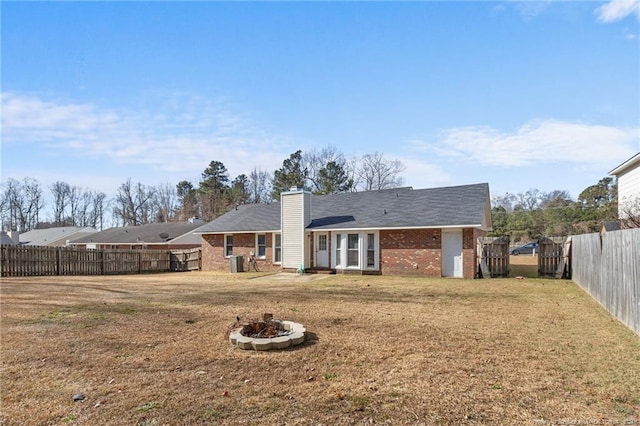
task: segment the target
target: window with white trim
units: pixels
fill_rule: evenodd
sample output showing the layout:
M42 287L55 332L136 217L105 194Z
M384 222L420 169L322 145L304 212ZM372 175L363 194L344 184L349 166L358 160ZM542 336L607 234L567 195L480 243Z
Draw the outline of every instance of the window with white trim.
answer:
M265 258L266 256L266 235L264 234L257 234L256 237L256 257L259 258Z
M371 268L375 267L375 234L371 233L370 233L368 234L367 235L367 268Z
M233 235L225 235L224 255L227 257L232 256L233 252Z
M375 270L379 268L380 247L379 246L379 234L375 231L364 231L344 234L333 234L332 241L332 266L339 269L348 269Z
M347 267L359 267L359 234L347 234Z
M281 263L282 259L281 238L281 234L274 234L273 255L273 262L276 263Z

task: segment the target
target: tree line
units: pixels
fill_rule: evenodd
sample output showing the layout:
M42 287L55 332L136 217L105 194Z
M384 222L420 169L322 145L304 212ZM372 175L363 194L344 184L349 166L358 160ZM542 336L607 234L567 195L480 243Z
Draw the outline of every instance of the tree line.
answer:
M247 174L241 174L231 179L224 163L212 160L201 174L200 182L195 183L183 179L175 185L168 183L148 185L128 179L119 186L114 197L109 199L105 193L58 181L48 187L50 195L49 214L43 217L45 206L45 190L39 182L29 177L20 180L9 178L1 184L0 215L3 228L26 232L33 229L63 226L89 226L100 230L110 226L134 226L157 222L185 221L193 217L198 217L206 221L212 220L240 204L255 203L268 203L279 200L280 193L295 187L304 189L318 195L367 190L393 188L403 185L401 174L405 168L401 162L387 157L380 153L369 154L356 158L348 158L335 147L327 147L322 149L305 152L298 150L284 160L281 167L272 172L255 167Z
M514 242L535 240L543 236L564 236L595 232L599 232L605 221L618 221L618 205L617 182L613 177L604 177L595 184L589 186L580 193L577 200L573 200L566 191L557 190L546 193L535 189L531 189L522 193L514 194L508 193L493 197L492 202L492 212L493 230L489 236L507 236ZM640 226L639 215L630 213L628 220L623 225L629 227Z
M334 147L327 147L320 150L296 151L283 161L281 167L272 172L255 167L247 174L241 174L232 179L225 165L219 161L211 161L201 174L199 182L181 181L176 184L167 183L148 185L128 179L119 186L114 197L109 199L106 194L59 181L48 187L51 196L49 214L44 218L45 191L40 183L30 177L19 180L10 178L1 183L0 216L4 228L24 232L34 229L58 226L88 226L98 229L114 226L134 226L157 222L185 221L196 216L206 221L213 220L238 205L250 203L269 203L279 200L280 194L293 188L301 188L318 195L391 188L402 186L404 165L379 153L370 154L357 158L348 158ZM517 194L508 193L495 196L491 199L493 230L489 236L507 236L514 242L537 239L543 236L562 236L599 231L604 222L618 220L617 182L614 178L605 177L582 191L576 200L572 199L567 191L555 190L548 193L533 189ZM622 223L627 227L640 227L640 200L634 205L622 206L628 218Z

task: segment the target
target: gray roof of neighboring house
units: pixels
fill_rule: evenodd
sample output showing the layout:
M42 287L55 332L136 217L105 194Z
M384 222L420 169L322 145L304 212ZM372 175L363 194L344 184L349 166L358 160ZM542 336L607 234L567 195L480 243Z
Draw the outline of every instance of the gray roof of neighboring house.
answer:
M620 230L621 228L620 223L616 221L605 221L602 226L602 230L607 231L611 231Z
M76 244L89 244L93 243L102 244L166 244L200 244L200 235L195 235L191 232L202 225L200 223L178 222L171 222L167 223L155 223L137 226L119 227L112 228L99 232L73 242Z
M17 245L18 243L11 238L7 233L6 231L0 231L0 245Z
M77 227L71 226L69 227L58 227L32 230L19 235L20 243L24 245L45 246L65 246L67 241L72 242L76 240L99 231L91 227Z
M311 197L311 211L312 221L307 229L372 229L424 227L491 226L488 183L415 190L409 187L384 190L347 193ZM196 233L252 232L280 230L280 202L267 205L262 204L244 205L199 228Z

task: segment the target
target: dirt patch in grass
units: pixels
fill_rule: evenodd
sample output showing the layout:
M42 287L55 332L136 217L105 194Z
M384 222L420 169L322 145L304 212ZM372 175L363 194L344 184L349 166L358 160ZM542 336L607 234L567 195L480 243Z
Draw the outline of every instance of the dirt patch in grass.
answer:
M616 321L571 281L530 279L467 280L340 276L312 281L255 279L255 274L188 273L121 277L47 277L2 280L2 344L0 425L84 424L184 425L203 424L550 424L588 422L615 424L640 421L640 337ZM310 332L308 341L294 348L273 352L244 351L231 346L224 337L228 327L238 317L256 317L265 313L304 324ZM71 398L81 392L87 398L76 403Z

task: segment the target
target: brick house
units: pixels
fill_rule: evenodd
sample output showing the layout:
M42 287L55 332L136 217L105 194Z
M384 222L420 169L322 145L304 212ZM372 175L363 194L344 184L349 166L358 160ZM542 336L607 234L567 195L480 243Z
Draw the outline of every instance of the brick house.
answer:
M373 274L387 274L475 278L476 272L476 240L492 228L488 183L416 190L410 187L319 196L297 189L282 193L280 203L242 205L193 232L202 235L202 270L229 270L229 257L241 255L247 257L253 254L261 271L327 270L334 272Z

